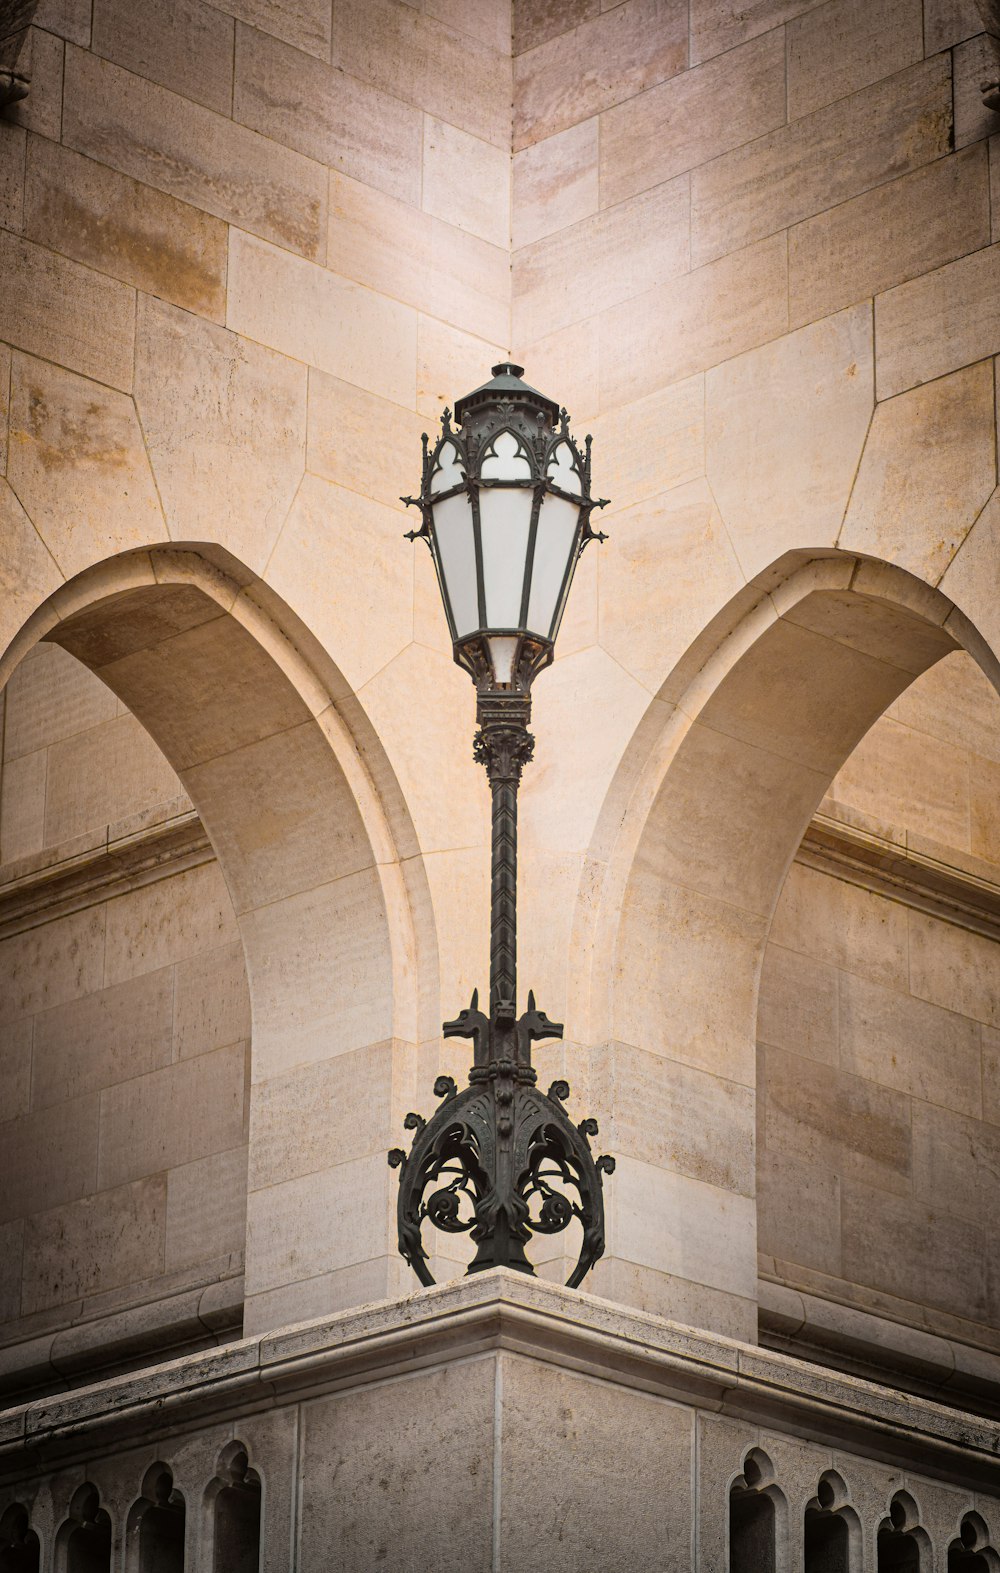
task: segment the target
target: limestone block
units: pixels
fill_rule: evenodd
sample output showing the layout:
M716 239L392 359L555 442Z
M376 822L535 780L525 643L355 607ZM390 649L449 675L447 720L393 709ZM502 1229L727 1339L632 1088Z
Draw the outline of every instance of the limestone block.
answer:
M166 532L136 413L130 398L33 357L15 355L12 367L11 427L8 472L10 483L66 575L80 570L98 557L165 538Z
M917 1201L910 1195L891 1196L863 1185L844 1183L841 1194L844 1276L850 1281L865 1284L921 1305L935 1306L974 1321L986 1321L990 1313L986 1291L986 1267L982 1229Z
M596 213L599 203L598 158L598 136L599 118L594 116L515 154L512 165L513 246L520 248Z
M199 105L179 101L176 94L97 57L68 46L63 140L71 147L198 208L309 257L322 257L325 247L326 207L326 173L321 165Z
M904 992L908 985L907 956L907 914L902 907L866 890L826 876L802 865L794 864L788 873L772 924L770 941Z
M103 985L105 912L101 906L66 915L38 928L23 931L3 942L4 965L0 975L0 1021L5 1022L93 992Z
M913 1183L915 1196L937 1210L976 1224L995 1217L1000 1193L1000 1127L927 1103L914 1101L912 1114L913 1126Z
M606 1192L606 1206L611 1217L612 1243L609 1248L612 1255L745 1298L755 1296L757 1278L755 1204L750 1198L624 1156L619 1159L612 1187Z
M615 202L693 168L776 129L785 123L785 46L783 33L777 29L749 42L718 59L686 71L606 111L601 117L600 178L602 205Z
M839 1057L838 1032L838 975L831 967L772 943L767 948L761 973L757 1018L757 1035L761 1043L790 1051L823 1064L837 1065Z
M992 362L984 361L924 387L914 389L877 406L838 544L844 549L885 559L907 569L930 584L936 584L995 487L996 438ZM876 315L876 341L882 342Z
M527 345L515 343L515 354L520 364L524 364L533 384L544 389L560 390L559 396L578 424L588 419L600 408L598 367L599 353L599 335L589 324L586 332L582 333L579 325L575 324Z
M818 1072L815 1063L770 1047L764 1052L765 1086L761 1090L766 1149L772 1157L779 1155L821 1168L846 1180L851 1178L896 1194L909 1194L912 1169L910 1105L893 1090L844 1071Z
M989 142L992 227L992 238L994 242L1000 241L1000 138L994 137Z
M180 793L180 783L168 762L134 716L127 714L53 745L49 750L45 803L45 841L50 845L69 840L89 830L115 824L152 804L172 801Z
M553 37L514 58L514 150L519 150L629 98L682 71L687 63L687 17L683 7L666 0L626 0L625 4L581 22L572 32Z
M939 585L943 592L958 605L993 648L1000 639L1000 621L995 597L992 593L993 575L1000 570L1000 490L994 492L950 564ZM986 754L987 749L981 741L977 746Z
M984 1119L994 1125L1000 1125L1000 1032L990 1026L982 1025L983 1102L982 1113Z
M63 577L53 558L7 482L0 479L0 612L0 639L5 644L20 631L25 621L60 584Z
M754 1048L746 1026L752 1019L756 965L765 943L764 921L726 902L683 889L666 887L657 879L644 880L641 871L631 881L623 904L613 1004L613 1029L615 1038L750 1087L755 1079Z
M99 1101L97 1095L62 1103L49 1109L30 1113L4 1124L4 1163L0 1174L0 1222L41 1212L89 1194L95 1187L97 1165Z
M456 399L488 380L491 366L506 357L501 347L424 314L419 314L417 320L417 368L416 409L424 418L422 426L428 422L436 423L445 407L453 408Z
M877 351L876 370L879 399L887 399L902 391L1000 351L1000 246L992 245L879 295L875 307Z
M335 172L331 173L328 266L338 274L414 308L443 318L454 326L504 342L508 332L509 288L509 258L507 250ZM396 402L411 403L412 395Z
M36 26L29 29L27 41L18 60L19 68L30 70L32 78L31 90L27 97L16 104L8 113L15 124L55 141L59 141L63 102L64 58L65 46L60 38Z
M600 0L537 0L513 0L512 13L512 48L515 55L568 31L583 21L600 14Z
M224 316L227 239L225 225L205 213L55 143L33 137L31 142L25 196L25 232L32 238L100 271L183 307L219 320Z
M747 579L770 565L793 542L832 546L838 534L875 403L871 308L860 305L740 356L710 371L706 378L706 460L708 477Z
M659 1573L690 1573L693 1505L694 1416L692 1410L536 1361L501 1355L502 1461L499 1488L500 1539L505 1563L513 1569L541 1565L553 1573L578 1573L581 1568L611 1567L656 1568Z
M340 70L331 68L325 59L316 59L264 32L239 25L236 37L234 117L246 126L321 163L398 198L419 205L420 194L423 118L419 110Z
M329 60L331 44L331 12L326 0L225 0L221 8L246 24L325 61Z
M792 120L893 75L924 58L922 0L886 0L874 7L865 0L833 0L832 4L790 20L787 30L788 58L788 115Z
M251 1115L248 1184L254 1192L375 1153L385 1153L397 1138L392 1119L392 1094L395 1059L407 1052L401 1047L397 1052L391 1043L366 1047L275 1076L255 1085Z
M510 191L511 180L509 157L503 149L429 115L424 117L422 184L422 208L427 212L498 247L509 247L511 230Z
M6 729L3 741L6 760L49 747L65 738L115 719L118 708L115 697L102 681L57 645L41 642L20 664L6 687Z
M725 154L692 175L692 260L702 263L797 222L949 152L951 119L950 76L947 59L938 55L832 105L815 111L755 142Z
M392 1030L389 935L381 889L375 871L370 869L259 909L244 918L242 927L254 993L254 1076L262 1080L302 1064L313 1063L365 1045L389 1040Z
M228 326L235 331L406 407L413 403L416 333L416 317L411 308L267 245L234 229L230 241Z
M0 335L30 353L64 364L83 374L127 391L132 386L135 298L133 290L34 243L0 229L0 272L7 283L0 304Z
M741 1464L747 1449L758 1440L757 1428L751 1424L700 1411L696 1416L697 1519L696 1538L698 1573L712 1573L725 1566L728 1547L728 1502L730 1485Z
M832 790L834 798L895 827L902 836L907 828L960 850L970 850L970 790L969 757L966 752L884 717L863 738L835 780Z
M23 227L23 199L25 175L27 132L23 127L5 127L5 134L0 143L0 228L20 232Z
M244 1329L247 1334L255 1330L265 1332L315 1318L327 1317L333 1312L351 1309L412 1292L413 1279L400 1257L379 1258L343 1267L261 1293L250 1295L244 1302Z
M153 1276L162 1265L166 1194L165 1176L157 1175L29 1217L25 1225L21 1315L27 1315Z
M934 270L958 257L989 244L989 189L985 150L979 146L939 160L842 203L793 227L789 234L789 288L791 323L797 326Z
M249 1040L251 1033L250 1001L242 943L238 940L177 963L173 1023L173 1037L175 1057L188 1058L241 1040Z
M166 1177L166 1207L164 1249L164 1269L171 1272L229 1253L241 1254L245 1242L247 1149L241 1145L171 1169Z
M427 15L437 19L504 54L509 55L511 50L512 25L510 0L457 0L425 0L424 9Z
M4 1090L2 1110L3 1121L15 1119L28 1111L30 1099L32 1066L32 1019L26 1017L0 1027L0 1076Z
M101 1189L120 1185L133 1178L156 1173L241 1144L244 1133L244 1087L246 1047L237 1044L139 1076L104 1090L101 1095L101 1128L98 1184Z
M825 0L766 0L750 9L736 0L691 0L691 61L695 63L730 49L744 41L767 31L821 4Z
M309 399L307 468L316 475L368 498L403 511L400 491L419 488L421 457L421 434L428 422L421 415L312 368L309 375Z
M128 0L94 0L91 47L95 53L144 78L159 83L204 106L228 116L232 106L233 75L234 21L200 0L162 0L149 15L128 4Z
M840 976L840 1047L842 1068L871 1081L964 1115L980 1116L981 1104L979 1024L925 1001L846 972Z
M758 1250L781 1261L807 1267L835 1277L841 1276L840 1180L836 1173L818 1164L811 1164L780 1149L776 1152L762 1153L758 1165L757 1188Z
M396 0L341 0L334 17L332 59L334 66L501 148L510 146L510 67L507 52L487 47Z
M305 1466L300 1484L302 1506L297 1565L302 1573L352 1573L356 1569L394 1563L399 1567L432 1566L441 1573L486 1573L493 1568L494 1410L495 1356L487 1356L353 1392L331 1395L303 1407L302 1416ZM433 1445L429 1443L427 1425L438 1416Z
M390 1180L396 1185L384 1151L248 1193L247 1292L252 1296L280 1286L288 1286L337 1268L369 1262L388 1253L390 1217ZM395 1244L395 1220L393 1215L393 1248Z
M924 0L925 52L929 54L948 48L982 31L983 24L982 15L976 0Z
M32 1107L43 1108L150 1072L170 1063L174 983L173 971L166 967L39 1013L34 1022L32 1081Z
M17 861L40 851L44 843L45 790L47 763L47 751L41 750L5 761L0 779L0 859L5 863Z
M20 1314L22 1241L24 1225L22 1220L17 1219L0 1227L0 1323L16 1320Z
M136 399L171 533L178 539L221 539L249 567L263 566L276 540L303 472L306 422L306 374L304 368L269 349L240 340L235 334L144 296L140 304L136 366Z
M931 667L895 701L890 713L892 718L904 725L996 763L1000 763L1000 736L997 732L998 696L990 681L971 656L964 651L955 651Z
M37 26L84 47L89 46L91 31L91 0L42 0L35 13L35 22Z
M986 32L957 45L953 53L955 135L955 146L960 148L977 141L988 138L1000 131L1000 115L983 104L982 84L996 82L1000 71L1000 41Z
M784 236L769 239L692 272L602 313L599 320L601 409L635 400L662 386L665 380L675 381L780 335L787 330L787 250Z
M412 550L405 541L398 512L361 494L308 475L304 480L268 567L268 583L292 605L335 656L346 680L356 691L405 648L412 634ZM419 482L419 447L404 469L401 455L395 478L399 490ZM363 575L357 571L361 561L366 565Z
M237 937L235 917L219 866L213 861L145 886L139 887L113 900L107 907L107 951L105 983L113 984L233 942Z
M697 375L661 389L643 399L598 416L591 426L594 439L594 476L593 491L610 494L615 525L611 537L618 535L620 516L636 502L682 487L700 477L704 470L704 378ZM601 557L605 565L612 553L606 550ZM667 507L671 499L661 499Z
M683 176L633 197L517 251L513 261L513 324L515 337L530 342L649 291L688 269L688 177Z
M985 937L912 910L908 914L910 965L910 989L915 996L994 1027L1000 1026L1000 984L997 980L993 942Z
M984 858L995 864L1000 864L1000 804L997 796L1000 785L1000 767L995 762L972 756L970 763L970 849L974 855Z
M601 1140L614 1151L746 1197L754 1194L754 1095L751 1089L622 1043L614 1047L591 1097L607 1108L614 1107L613 1120L601 1120ZM726 1131L725 1141L719 1142L719 1131Z

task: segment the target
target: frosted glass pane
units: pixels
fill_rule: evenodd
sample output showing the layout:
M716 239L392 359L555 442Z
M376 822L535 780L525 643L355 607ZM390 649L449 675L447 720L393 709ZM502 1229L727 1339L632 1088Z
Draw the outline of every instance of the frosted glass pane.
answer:
M483 564L488 627L517 627L519 623L533 492L530 488L480 490L480 514L483 548Z
M510 684L513 672L513 664L518 642L517 638L501 637L493 637L488 640L496 681L502 684Z
M460 493L433 506L433 521L439 559L455 622L457 637L461 637L479 627L474 535L471 503L467 494Z
M527 626L531 631L546 637L552 637L551 626L564 576L574 545L580 508L565 499L547 493L542 500L536 537L532 581L529 600Z
M562 441L556 447L547 465L547 474L553 485L565 491L580 495L582 491L581 479L576 466L576 460L568 443Z
M462 467L456 446L449 442L444 444L439 453L436 469L432 476L430 487L431 495L436 495L460 484L463 479Z
M524 449L513 433L506 431L500 433L493 441L487 454L482 461L479 473L483 479L530 480L531 476L530 464Z

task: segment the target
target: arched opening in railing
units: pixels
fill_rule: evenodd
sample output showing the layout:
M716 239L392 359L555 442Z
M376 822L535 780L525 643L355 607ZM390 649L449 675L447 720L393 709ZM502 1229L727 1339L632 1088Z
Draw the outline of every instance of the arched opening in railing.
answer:
M29 1513L21 1504L15 1503L9 1507L0 1519L0 1573L39 1573L40 1561L40 1547L38 1537L30 1525Z
M773 1469L766 1455L753 1448L745 1459L742 1475L733 1482L729 1496L729 1573L776 1573L776 1489L773 1484Z
M88 1482L78 1489L72 1500L69 1517L62 1527L57 1538L56 1567L59 1573L110 1573L112 1565L113 1538L110 1516L100 1505L100 1496L96 1487Z
M212 1544L214 1573L258 1573L260 1561L262 1496L259 1476L249 1465L247 1452L241 1443L233 1443L226 1449L220 1461L218 1475L209 1492L214 1495Z

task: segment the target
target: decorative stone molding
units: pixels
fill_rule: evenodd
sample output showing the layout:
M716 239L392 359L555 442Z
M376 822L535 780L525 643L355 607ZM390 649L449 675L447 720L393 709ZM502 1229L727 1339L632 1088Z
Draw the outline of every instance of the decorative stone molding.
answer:
M0 120L9 108L27 96L30 82L30 71L18 68L18 63L37 5L37 0L0 0Z

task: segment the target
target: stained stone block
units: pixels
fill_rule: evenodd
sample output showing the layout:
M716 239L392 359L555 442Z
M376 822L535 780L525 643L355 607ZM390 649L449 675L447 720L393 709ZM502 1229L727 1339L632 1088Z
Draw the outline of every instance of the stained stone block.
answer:
M60 139L63 97L65 47L62 39L38 26L31 27L18 60L19 69L31 70L31 92L8 112L14 123L39 135L56 141Z
M831 790L835 799L896 828L900 838L912 830L958 850L970 850L970 786L968 753L884 717L859 743L836 779Z
M512 13L512 40L513 54L517 55L566 32L600 13L600 0L545 0L544 4L536 0L513 0Z
M236 921L220 868L214 861L129 892L107 906L107 938L106 983L116 983L233 942L237 937Z
M788 26L788 111L790 120L832 103L905 69L924 57L922 0L882 0L875 6L864 0L833 0L833 3L793 19Z
M981 1228L942 1212L939 1206L919 1203L910 1195L890 1196L860 1184L842 1185L843 1274L849 1281L867 1284L908 1301L938 1307L973 1321L986 1321L989 1311L986 1289L986 1259Z
M895 701L890 713L893 719L906 726L996 763L1000 763L1000 736L996 735L997 695L989 679L972 657L964 651L956 651L931 667ZM982 523L989 521L981 514Z
M0 1083L4 1088L4 1098L2 1106L2 1122L15 1119L29 1111L32 1067L32 1035L33 1023L31 1018L23 1018L6 1024L0 1030Z
M599 119L595 116L530 147L515 155L512 164L513 246L517 249L558 231L596 212L599 204L598 158L598 135Z
M92 7L89 0L40 0L35 15L35 25L85 48L90 44Z
M245 1243L247 1154L245 1146L241 1145L171 1169L166 1176L166 1209L164 1247L164 1267L167 1273L227 1254L241 1255Z
M99 1099L95 1095L62 1103L52 1108L27 1114L4 1124L4 1162L0 1175L0 1223L41 1212L88 1195L95 1187L98 1147Z
M0 334L19 348L126 391L132 387L135 297L131 288L0 229L0 272L8 283L0 300Z
M907 952L907 915L905 909L873 893L839 880L830 880L818 872L795 863L789 871L772 924L770 941L903 991L908 987Z
M979 1116L982 1106L979 1029L977 1022L895 989L889 989L845 971L840 977L840 1050L842 1068L876 1083L965 1115Z
M104 981L105 912L101 907L92 907L55 919L43 927L26 930L3 941L5 965L0 972L0 1021L7 1022L63 1002L77 999L100 988Z
M757 1033L761 1043L790 1051L824 1065L837 1065L839 1057L838 1024L838 976L834 969L799 953L772 943L767 946L761 975L757 1017Z
M25 128L5 127L5 134L0 144L0 227L11 231L20 232L23 227L23 203L27 134ZM0 449L0 460L4 450Z
M159 1174L31 1216L25 1226L21 1312L22 1316L155 1276L162 1264L167 1180Z
M99 1189L114 1187L132 1179L170 1169L241 1144L244 1138L245 1045L238 1044L128 1080L105 1090L101 1095L101 1147L98 1174Z
M256 28L324 61L329 60L331 43L331 12L326 0L225 0L224 10L249 26Z
M841 1272L840 1179L835 1172L819 1164L814 1164L779 1149L777 1153L762 1153L758 1169L757 1196L758 1250L781 1260L839 1277Z
M197 103L228 116L232 105L234 21L201 0L160 0L150 15L138 10L125 0L94 0L91 48L95 53L144 78L170 88Z
M366 1047L278 1075L255 1084L251 1132L249 1183L254 1191L388 1149L394 1141L392 1091L396 1059L405 1057L406 1050L387 1044Z
M924 0L925 49L928 54L949 48L982 31L983 23L982 14L976 0Z
M38 1014L34 1022L32 1081L32 1107L42 1108L139 1076L169 1064L174 993L174 974L166 967Z
M761 1089L766 1147L772 1158L779 1155L875 1186L881 1191L909 1195L912 1170L910 1112L908 1103L893 1091L846 1072L817 1073L816 1065L797 1056L768 1047L766 1055L766 1085Z
M913 1172L914 1194L924 1203L952 1217L963 1218L976 1225L995 1218L1000 1197L1000 1127L923 1102L913 1101Z
M176 1057L189 1058L235 1042L249 1040L251 1035L251 1013L245 963L241 941L236 940L226 945L177 963L173 1018L173 1039Z
M47 751L41 750L4 761L0 783L0 858L5 863L14 862L39 852L44 844L45 787L47 764Z
M957 45L953 55L955 120L954 134L956 147L960 148L979 140L988 138L1000 131L1000 114L985 105L982 93L983 84L1000 81L1000 40L989 33L983 33Z
M910 911L908 915L911 990L917 997L994 1027L1000 1026L1000 985L997 980L993 942L984 936L957 927L917 911Z
M104 829L154 804L173 801L181 791L177 776L147 732L131 714L127 714L53 745L49 750L45 800L45 843L54 845L93 829Z
M691 61L695 63L732 48L745 40L766 32L822 4L825 0L766 0L750 9L731 0L691 0Z
M456 128L445 120L426 116L423 135L422 206L424 211L497 247L507 248L510 241L510 161L506 151Z
M902 391L1000 351L1000 245L992 245L891 290L877 299L875 309L877 351L876 366L878 398L887 400Z

